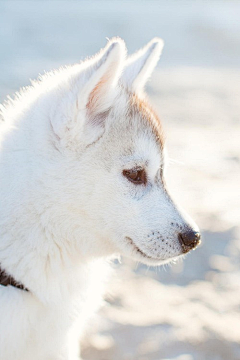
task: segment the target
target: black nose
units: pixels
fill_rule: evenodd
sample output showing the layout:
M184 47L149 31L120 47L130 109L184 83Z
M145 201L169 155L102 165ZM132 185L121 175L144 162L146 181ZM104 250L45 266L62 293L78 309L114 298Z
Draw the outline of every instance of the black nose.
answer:
M199 232L191 231L193 230L189 230L184 232L183 232L178 235L179 241L182 247L184 253L185 253L196 247L196 246L200 244L200 242L201 236Z

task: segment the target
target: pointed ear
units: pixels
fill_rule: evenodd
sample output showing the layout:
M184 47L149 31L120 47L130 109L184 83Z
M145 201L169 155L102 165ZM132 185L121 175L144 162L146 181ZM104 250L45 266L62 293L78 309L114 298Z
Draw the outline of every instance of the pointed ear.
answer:
M85 73L86 83L79 95L82 105L85 105L90 120L99 114L108 110L114 97L114 90L122 73L123 68L126 55L126 49L124 41L119 38L114 38L108 42L107 46L94 57L93 62L86 70Z
M79 138L84 131L86 132L85 141L88 142L94 141L104 127L104 121L112 104L114 98L116 94L116 88L124 66L126 54L126 49L124 41L119 38L113 38L100 52L91 59L88 59L80 65L76 65L71 71L63 90L63 96L60 107L58 107L58 113L61 112L58 118L53 119L52 124L53 129L57 136L61 139L65 138L64 143L66 143L66 137L71 138L72 143L74 136Z
M139 91L143 90L146 83L153 71L156 66L161 54L164 44L163 40L159 38L153 38L147 45L131 56L127 59L123 74L121 80L127 87L133 91Z

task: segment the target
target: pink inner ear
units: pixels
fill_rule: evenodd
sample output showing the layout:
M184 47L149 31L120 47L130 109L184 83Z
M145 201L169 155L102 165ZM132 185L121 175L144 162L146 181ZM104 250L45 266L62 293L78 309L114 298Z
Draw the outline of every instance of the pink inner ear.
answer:
M109 71L105 74L104 74L93 90L90 94L88 102L86 106L90 117L94 116L99 110L101 113L101 103L104 104L104 97L106 96L106 92L103 90L106 90L107 86L107 83L109 80L110 71Z
M109 109L102 111L104 100L104 96L106 96L106 92L104 92L105 87L106 89L106 85L107 79L105 74L100 80L91 93L86 107L87 107L87 115L91 124L94 125L103 126L106 118L109 112Z
M115 80L116 62L114 61L97 83L94 88L90 93L86 107L87 111L87 115L89 119L92 124L97 125L103 126L105 120L109 113L111 105L111 98L113 97L114 91L113 87Z

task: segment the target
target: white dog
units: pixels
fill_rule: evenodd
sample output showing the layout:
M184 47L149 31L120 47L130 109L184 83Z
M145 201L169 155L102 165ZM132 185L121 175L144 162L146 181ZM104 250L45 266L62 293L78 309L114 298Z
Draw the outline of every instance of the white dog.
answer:
M164 181L164 142L160 121L146 100L143 89L159 58L163 45L162 39L154 39L144 48L126 60L125 42L115 37L94 57L79 64L46 74L30 87L22 90L15 99L2 106L2 119L0 138L0 347L0 360L79 360L79 337L86 321L101 301L107 270L106 259L116 254L121 254L150 265L160 265L185 253L197 246L200 240L198 229L193 222L179 211L167 192Z

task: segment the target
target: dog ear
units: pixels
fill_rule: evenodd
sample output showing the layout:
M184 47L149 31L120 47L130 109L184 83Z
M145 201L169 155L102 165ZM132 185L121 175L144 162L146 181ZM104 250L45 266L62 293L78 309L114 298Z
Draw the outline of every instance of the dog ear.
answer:
M144 47L138 51L127 59L123 74L121 80L127 87L133 91L139 91L143 90L146 83L153 71L156 66L161 54L164 44L163 40L159 38L154 38Z
M126 49L124 41L118 38L113 38L107 45L95 58L94 62L86 71L85 75L88 79L80 95L82 104L85 104L87 110L88 116L91 120L96 116L108 110L114 97L114 90L121 75L123 69L126 53Z
M88 142L95 141L95 139L104 128L104 121L112 104L114 98L116 94L116 87L122 72L125 61L126 53L126 49L124 41L119 38L114 38L108 42L105 48L92 58L87 60L81 64L73 67L64 87L63 96L59 105L57 113L61 115L58 118L54 117L52 124L53 129L59 139L65 138L64 143L67 137L72 141L74 136L80 136L85 130L84 140Z

